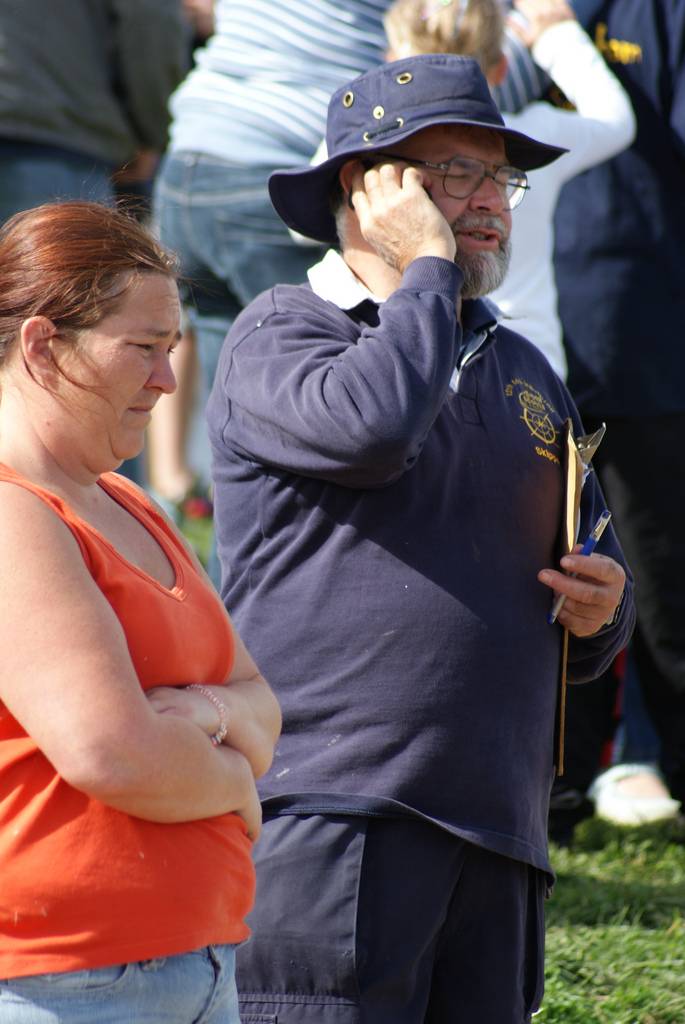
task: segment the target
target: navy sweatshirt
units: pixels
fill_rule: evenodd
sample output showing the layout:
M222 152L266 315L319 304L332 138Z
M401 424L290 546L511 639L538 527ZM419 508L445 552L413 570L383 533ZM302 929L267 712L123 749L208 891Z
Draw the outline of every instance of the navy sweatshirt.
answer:
M580 20L630 96L638 122L635 142L618 156L579 175L564 187L557 209L555 267L569 369L569 386L584 415L638 418L685 412L685 273L683 269L683 240L685 236L685 3L681 0L575 0Z
M410 265L399 289L380 306L368 301L349 313L318 297L308 286L280 286L259 296L237 319L225 343L207 413L213 450L218 543L224 578L221 593L250 651L281 701L285 724L272 769L259 785L268 810L418 814L478 844L547 870L546 819L553 768L553 735L562 630L546 623L552 593L535 579L540 568L557 564L562 495L561 442L563 420L572 415L578 433L582 429L567 391L536 348L496 323L484 302L463 303L463 333L454 307L462 277L454 263L425 257ZM624 644L634 621L630 585L617 623L589 640L570 640L570 676L579 682L596 676ZM586 534L604 504L593 473L584 489L581 533ZM455 381L454 368L462 342L485 339ZM614 534L607 530L599 549L623 562Z

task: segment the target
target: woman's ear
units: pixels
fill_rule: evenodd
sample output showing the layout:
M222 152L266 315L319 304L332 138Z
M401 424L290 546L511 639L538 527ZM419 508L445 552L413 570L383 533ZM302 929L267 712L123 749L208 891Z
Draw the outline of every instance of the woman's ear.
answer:
M56 368L53 349L53 340L57 335L57 329L53 321L44 316L33 316L24 321L20 330L20 343L23 359L32 372L38 374L48 372L52 373Z

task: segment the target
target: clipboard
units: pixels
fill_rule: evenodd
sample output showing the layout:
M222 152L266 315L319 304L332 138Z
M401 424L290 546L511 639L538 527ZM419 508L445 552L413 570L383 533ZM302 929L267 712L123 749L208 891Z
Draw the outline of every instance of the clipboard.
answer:
M575 439L573 435L573 425L570 418L565 421L562 464L564 476L564 488L561 539L561 556L569 554L577 542L580 520L580 504L583 485L591 469L591 461L605 434L606 425L602 424L599 429L592 433ZM564 750L569 632L564 626L563 631L558 692L556 732L557 776L561 777L564 773Z

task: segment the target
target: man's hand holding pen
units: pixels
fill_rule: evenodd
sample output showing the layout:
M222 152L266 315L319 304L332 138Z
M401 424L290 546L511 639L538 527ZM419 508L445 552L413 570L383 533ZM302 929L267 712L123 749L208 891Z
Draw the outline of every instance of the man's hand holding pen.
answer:
M565 595L565 600L555 620L577 637L591 636L612 620L620 603L626 579L624 569L610 557L595 553L588 556L580 554L582 546L577 544L573 552L561 559L562 572L550 569L541 570L538 574L538 580L553 590L557 596Z

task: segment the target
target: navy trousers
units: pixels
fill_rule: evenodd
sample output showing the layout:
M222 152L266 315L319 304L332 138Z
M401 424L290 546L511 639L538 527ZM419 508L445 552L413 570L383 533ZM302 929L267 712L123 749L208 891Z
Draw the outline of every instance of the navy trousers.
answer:
M255 851L257 870L257 903L249 921L254 935L237 953L237 974L242 1024L475 1024L525 1024L539 1006L543 988L544 902L548 876L530 866L479 848L419 819L287 815L267 820Z

